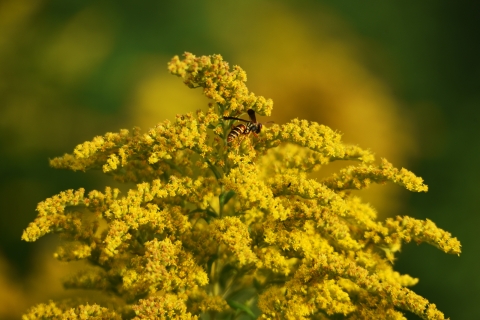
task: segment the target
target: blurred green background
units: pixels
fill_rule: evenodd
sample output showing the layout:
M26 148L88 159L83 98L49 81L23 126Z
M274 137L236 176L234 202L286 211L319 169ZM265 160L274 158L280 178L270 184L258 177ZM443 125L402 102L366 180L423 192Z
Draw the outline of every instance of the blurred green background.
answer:
M461 257L447 255L428 245L406 244L396 262L397 270L421 278L414 290L428 299L452 319L480 319L480 240L480 217L478 210L480 93L479 2L471 1L318 1L143 1L103 0L91 1L1 0L0 5L0 203L0 319L17 319L30 305L75 294L63 291L60 281L70 267L55 261L52 256L55 236L48 236L33 244L20 241L21 231L34 219L36 203L63 190L82 187L102 190L113 183L99 172L69 172L49 169L48 159L72 151L76 145L106 132L139 126L145 130L178 114L206 108L207 101L198 90L190 90L177 78L167 73L166 64L173 56L188 51L198 55L219 53L233 65L239 65L247 71L249 90L275 101L273 115L267 119L283 124L294 116L320 122L344 133L344 140L372 150L398 167L406 167L425 179L430 188L427 194L412 194L396 186L375 186L360 195L375 206L382 218L398 214L430 219L460 239L464 248Z

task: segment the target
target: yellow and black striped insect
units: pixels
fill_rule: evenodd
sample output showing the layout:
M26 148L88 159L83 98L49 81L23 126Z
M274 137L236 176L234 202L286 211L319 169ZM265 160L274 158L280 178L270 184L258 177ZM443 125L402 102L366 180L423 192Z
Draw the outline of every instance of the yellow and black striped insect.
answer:
M227 136L227 143L230 143L242 135L246 136L252 132L256 137L261 131L263 124L256 121L255 111L252 109L248 109L247 112L251 120L245 120L240 118L234 117L223 117L224 120L236 120L246 122L246 124L241 124L234 126Z

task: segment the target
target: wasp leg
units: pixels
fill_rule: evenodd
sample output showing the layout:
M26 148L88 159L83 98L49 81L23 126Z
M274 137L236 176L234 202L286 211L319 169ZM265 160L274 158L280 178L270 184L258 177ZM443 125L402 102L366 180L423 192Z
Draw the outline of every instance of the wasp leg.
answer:
M262 142L263 140L259 135L254 132L251 132L254 134L255 138L257 138L259 142Z
M236 154L239 154L239 152L242 142L244 138L244 135L242 134L236 138L236 139L231 143L236 145L235 150Z
M254 144L252 140L250 139L249 138L250 143L249 146L253 152L254 150L255 152L254 145ZM255 132L251 131L251 132L254 136L258 138L258 136Z

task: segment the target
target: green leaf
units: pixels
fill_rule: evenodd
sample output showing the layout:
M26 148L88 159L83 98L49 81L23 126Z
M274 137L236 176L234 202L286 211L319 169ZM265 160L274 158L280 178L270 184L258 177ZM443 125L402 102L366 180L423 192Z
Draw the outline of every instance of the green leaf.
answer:
M206 215L216 218L218 217L217 213L209 209L208 208L205 212L208 214Z
M242 311L246 313L253 318L257 318L256 317L252 311L249 306L242 304L236 301L231 300L227 300L228 305L233 309Z
M219 197L220 205L222 206L226 204L235 194L235 191L231 190L230 190L227 192L222 193Z
M199 212L203 212L205 210L198 208L196 209L195 209L189 212L188 215L192 215L191 214Z

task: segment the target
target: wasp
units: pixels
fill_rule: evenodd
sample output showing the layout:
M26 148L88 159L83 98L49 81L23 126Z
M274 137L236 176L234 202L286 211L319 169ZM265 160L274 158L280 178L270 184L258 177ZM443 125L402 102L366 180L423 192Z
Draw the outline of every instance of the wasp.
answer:
M241 124L234 126L227 136L227 144L233 141L237 138L242 135L246 136L252 132L255 136L260 133L263 126L263 124L256 121L255 111L252 109L248 109L247 112L251 120L245 120L240 118L234 117L223 117L224 120L236 120L246 122L246 124Z

